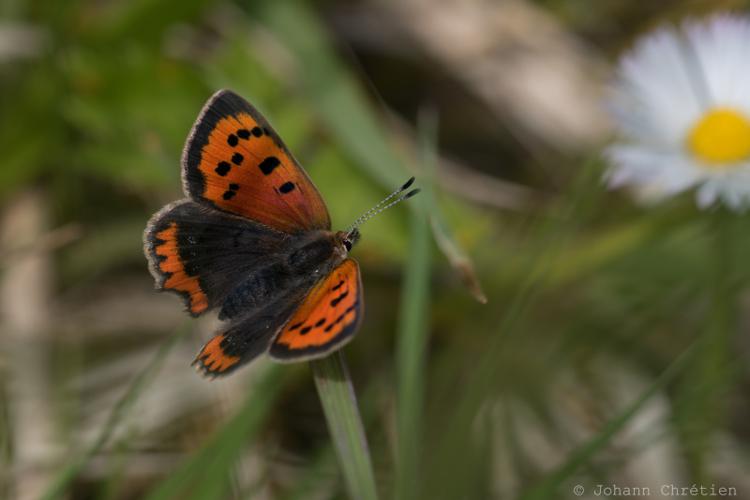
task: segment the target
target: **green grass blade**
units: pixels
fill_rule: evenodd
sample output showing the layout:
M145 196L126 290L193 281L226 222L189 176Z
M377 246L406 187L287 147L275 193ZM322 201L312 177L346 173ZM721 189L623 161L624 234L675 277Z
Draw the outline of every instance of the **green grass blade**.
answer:
M440 433L434 446L435 450L427 459L431 477L452 479L426 483L426 498L456 498L478 480L480 458L471 454L472 448L468 439L479 411L486 400L493 397L494 384L488 382L496 378L501 350L507 345L508 338L521 330L520 325L547 285L548 271L563 248L568 235L594 207L598 191L599 178L596 162L591 162L582 169L574 186L560 204L559 217L539 221L534 229L534 250L529 261L533 263L527 276L521 281L512 301L508 304L501 320L494 333L487 341L486 349L474 363L462 397L446 415L434 417L438 428L451 428L451 432ZM457 453L461 455L461 461L455 458Z
M317 113L337 139L337 143L345 149L371 177L388 190L408 179L408 173L401 159L393 152L371 112L363 94L353 78L340 63L316 16L306 2L267 2L257 6L262 19L278 36L288 49L305 77L303 81L304 89Z
M201 500L226 498L232 466L245 447L261 428L283 386L282 379L283 367L273 364L257 383L251 385L252 392L239 412L194 456L181 466L147 496L146 500L170 500L175 498Z
M342 352L341 349L322 359L312 361L311 366L315 382L334 445L351 498L359 500L376 500L377 495L373 469L365 434L358 408L355 394Z
M94 442L78 457L73 459L72 463L57 476L42 498L46 500L50 500L62 497L66 488L93 456L100 452L109 441L118 425L125 419L148 384L154 379L167 355L177 343L191 330L186 324L173 334L161 345L148 365L135 377L125 393L114 407L102 429Z
M411 231L410 252L404 271L405 276L401 299L399 333L397 338L398 402L397 416L398 440L396 482L396 498L405 500L417 498L419 494L419 459L421 451L421 431L423 426L424 381L427 334L431 253L429 228L425 214L412 210L410 227ZM431 120L422 127L424 163L432 167L435 161L435 144L436 122ZM431 189L425 189L420 196L431 200Z
M290 51L304 78L305 89L317 113L336 139L336 143L347 152L367 174L387 191L400 184L410 175L401 157L394 152L386 133L373 112L365 96L352 77L340 63L314 14L301 2L266 2L258 5L263 21L278 35L279 39ZM430 211L432 219L432 227L437 244L474 297L481 303L487 302L471 261L452 236L447 223L438 210ZM416 203L409 203L413 210L418 210Z
M724 426L729 414L728 395L737 376L737 368L740 364L739 358L733 354L734 337L738 330L738 288L736 278L738 268L736 258L738 245L731 230L736 216L723 208L709 214L708 227L711 241L707 258L710 271L705 289L712 291L712 302L706 325L700 337L702 355L696 358L685 376L677 393L675 415L676 423L692 476L698 484L712 482L709 464L716 429Z
M592 460L596 453L602 450L620 430L624 428L639 411L649 399L667 386L691 361L700 344L696 341L670 364L654 381L651 386L647 389L619 415L607 423L601 431L587 443L574 452L564 464L539 484L520 497L525 500L534 500L558 497L558 490L562 484L578 471L580 467Z

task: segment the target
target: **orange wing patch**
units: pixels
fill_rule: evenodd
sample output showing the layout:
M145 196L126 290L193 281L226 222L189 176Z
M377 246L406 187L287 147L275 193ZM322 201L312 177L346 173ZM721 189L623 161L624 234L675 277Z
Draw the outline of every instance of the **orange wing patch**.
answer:
M187 194L195 199L206 201L218 208L262 223L272 228L288 233L317 229L330 229L330 219L323 200L310 179L260 113L240 97L228 90L217 92L209 101L199 117L187 142L183 157L184 181Z
M164 290L173 290L187 297L189 311L194 315L198 315L208 309L208 298L201 288L197 277L188 275L178 253L177 234L177 223L171 222L167 228L155 233L154 252L160 259L155 265L165 278L159 287Z
M281 361L295 361L323 356L350 340L358 327L362 315L361 280L357 263L351 259L347 259L310 291L300 306L281 330L271 346L269 353L274 359Z
M240 357L226 354L222 346L225 335L221 334L214 337L208 342L207 342L193 362L193 365L198 365L198 369L202 371L205 375L220 375L236 365L240 361Z

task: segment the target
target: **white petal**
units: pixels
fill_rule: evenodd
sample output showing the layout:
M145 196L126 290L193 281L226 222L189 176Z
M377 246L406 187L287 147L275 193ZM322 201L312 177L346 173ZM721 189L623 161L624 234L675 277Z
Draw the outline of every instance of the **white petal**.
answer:
M696 196L696 200L698 205L701 209L705 209L713 205L716 200L718 196L718 191L717 186L713 183L709 181L700 186L697 192Z
M685 63L685 44L673 30L663 29L645 38L637 44L633 51L622 59L618 72L619 80L614 89L610 106L626 137L658 147L681 147L688 132L701 115L703 108Z
M716 176L712 181L717 187L719 197L724 201L727 206L736 211L741 211L746 209L750 204L750 166L744 165L727 170Z
M741 109L750 115L750 67L747 63L748 57L748 45L750 41L750 21L746 18L733 17L724 15L716 17L707 22L688 24L685 29L686 35L693 53L697 56L695 63L701 73L700 77L708 88L710 104L714 106L727 106Z
M696 183L700 177L700 173L691 162L678 151L662 151L634 145L613 145L608 148L605 154L610 161L612 166L605 176L610 187L618 187L628 184L665 196L671 195L687 189Z

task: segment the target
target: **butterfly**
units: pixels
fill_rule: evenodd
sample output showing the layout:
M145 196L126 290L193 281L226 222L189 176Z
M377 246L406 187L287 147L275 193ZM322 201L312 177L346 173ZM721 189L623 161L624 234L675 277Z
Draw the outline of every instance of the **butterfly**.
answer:
M266 120L252 105L230 90L220 90L207 101L188 136L182 156L182 181L185 198L167 205L151 217L144 232L144 251L158 290L174 292L184 299L188 312L196 317L216 308L223 326L199 351L194 363L207 376L225 375L264 353L279 362L293 362L323 357L351 340L361 321L363 310L362 285L358 263L347 255L360 237L358 226L373 215L419 192L418 188L407 192L414 177L356 220L347 230L332 232L328 210L318 190Z

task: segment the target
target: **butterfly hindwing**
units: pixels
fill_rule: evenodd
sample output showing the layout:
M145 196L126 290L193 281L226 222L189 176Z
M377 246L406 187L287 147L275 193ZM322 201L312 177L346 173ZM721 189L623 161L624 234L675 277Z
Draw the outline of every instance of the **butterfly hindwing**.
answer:
M149 263L149 267L159 289L174 292L182 296L190 313L196 316L223 304L229 294L245 275L266 264L268 255L279 251L287 239L287 235L246 219L218 211L190 200L181 200L165 207L154 215L148 224L144 236L145 253Z
M251 311L244 316L232 321L205 344L195 359L194 363L202 373L208 376L222 376L230 373L239 367L267 351L270 343L279 330L299 304L305 294L294 290L285 296L268 304L262 308Z
M346 259L327 276L315 285L307 294L300 305L285 324L271 345L269 352L270 356L278 361L297 361L321 357L339 347L352 338L362 317L363 307L361 279L357 262L351 259Z
M330 229L330 219L326 206L312 182L262 115L244 99L229 90L221 90L209 99L195 124L187 141L182 157L184 190L189 197L217 208L259 222L279 231L290 233L318 229Z

